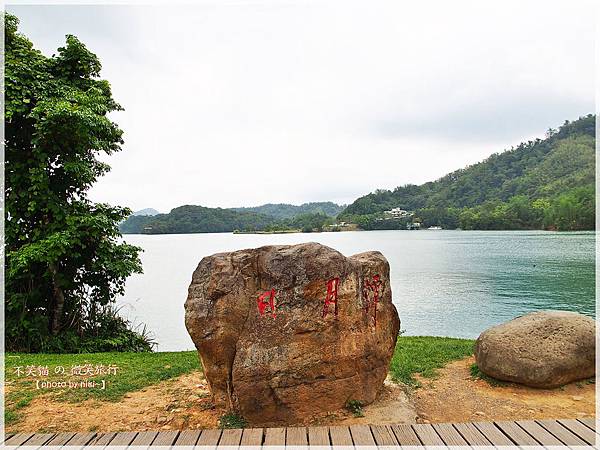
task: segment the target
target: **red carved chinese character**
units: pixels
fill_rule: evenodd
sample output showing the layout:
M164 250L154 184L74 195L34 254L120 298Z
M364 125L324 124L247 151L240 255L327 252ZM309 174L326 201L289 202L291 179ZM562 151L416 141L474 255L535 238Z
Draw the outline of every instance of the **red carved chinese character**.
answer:
M257 304L260 315L264 315L267 305L269 308L273 318L275 318L275 297L277 293L274 288L269 291L266 291L259 296L257 300ZM269 299L267 301L266 298L268 295Z
M337 277L327 281L327 292L324 304L322 317L324 317L328 314L329 310L329 305L334 303L334 314L337 319L338 313L338 302L337 304L338 294L339 278Z
M364 280L363 291L363 304L366 314L368 314L371 308L371 304L373 307L373 314L374 324L376 327L377 321L377 307L379 299L380 291L383 285L379 275L377 274L372 277L372 280L366 279ZM370 297L369 293L373 293Z

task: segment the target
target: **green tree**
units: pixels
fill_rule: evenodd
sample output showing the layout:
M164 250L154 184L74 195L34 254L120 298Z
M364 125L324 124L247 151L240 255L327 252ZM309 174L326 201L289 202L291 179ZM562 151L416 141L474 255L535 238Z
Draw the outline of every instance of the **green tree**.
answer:
M479 217L477 213L474 210L474 208L464 208L459 215L459 222L460 228L466 230L470 230L477 229Z
M78 351L87 339L97 338L109 328L115 333L114 325L127 326L126 322L115 317L110 308L117 295L123 293L125 280L131 274L143 271L138 256L140 249L122 242L117 224L131 213L127 208L91 203L86 193L96 180L109 170L109 166L97 159L98 155L120 151L123 132L108 117L109 112L122 110L112 97L109 83L98 78L101 67L100 61L75 36L67 35L65 46L58 49L58 56L47 57L36 50L28 39L17 31L18 18L5 14L5 143L6 217L5 236L6 258L6 343L9 350L42 351ZM106 320L113 320L107 328Z
M595 223L595 197L594 186L588 186L574 189L559 196L551 205L548 209L545 221L546 227L556 229L560 231L577 230L585 230L594 229Z

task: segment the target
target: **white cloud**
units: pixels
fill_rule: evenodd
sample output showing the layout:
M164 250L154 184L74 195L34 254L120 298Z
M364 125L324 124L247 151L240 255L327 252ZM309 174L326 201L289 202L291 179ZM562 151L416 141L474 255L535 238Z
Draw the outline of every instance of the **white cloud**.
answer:
M529 138L594 109L594 3L589 1L429 1L423 2L372 1L328 1L204 3L198 5L106 6L28 6L7 8L22 19L21 29L47 55L55 51L67 33L77 35L103 61L103 77L111 81L115 97L126 110L113 116L125 131L124 151L107 159L114 169L93 188L93 199L139 208L152 207L165 211L184 203L226 207L274 202L334 201L347 202L374 189L430 180Z

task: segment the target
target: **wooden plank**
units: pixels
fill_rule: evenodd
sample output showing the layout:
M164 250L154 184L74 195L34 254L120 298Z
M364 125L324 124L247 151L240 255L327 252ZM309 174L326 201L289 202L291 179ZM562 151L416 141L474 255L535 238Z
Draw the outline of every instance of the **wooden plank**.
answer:
M67 446L84 446L88 444L96 435L96 433L94 432L83 432L81 433L76 433L74 437L70 440L68 441Z
M265 439L263 445L267 446L268 445L278 445L285 446L285 440L286 432L285 428L267 428L265 431Z
M309 445L314 446L329 446L330 444L329 435L329 431L327 427L323 426L317 427L308 427L308 437Z
M134 439L130 445L133 446L143 446L141 445L149 446L159 433L156 431L141 431L143 432L138 432Z
M596 433L586 426L580 422L574 419L559 419L558 421L561 425L565 427L592 446L595 445L597 438Z
M219 441L222 431L221 429L204 429L201 433L199 438L196 444L197 445L216 447Z
M179 433L176 429L171 431L163 431L159 432L154 441L152 442L152 446L172 446L175 441Z
M3 442L4 442L16 434L11 432L12 433L6 433L4 434L4 438Z
M375 445L375 442L369 426L367 425L353 425L349 427L351 436L355 446L368 446Z
M403 446L420 446L421 443L417 435L413 429L410 425L402 424L394 425L390 427L394 434L399 444Z
M504 421L495 422L496 426L502 430L516 445L540 445L537 441L514 422Z
M88 445L91 446L104 446L108 444L116 435L118 433L114 432L109 432L111 433L105 433L97 434L96 437L91 440Z
M541 444L545 446L562 446L562 442L558 440L555 436L551 434L537 423L533 420L524 420L520 421L516 421L516 423Z
M198 440L201 434L201 430L182 430L173 445L178 446L194 446Z
M70 432L62 432L54 435L54 437L48 441L45 445L56 446L66 445L68 441L74 437L76 433Z
M233 446L238 447L240 443L242 435L242 429L224 429L221 436L219 443L219 447L224 446Z
M581 418L577 420L587 426L594 431L596 431L596 419L591 417L587 417L585 418Z
M393 432L389 426L381 425L370 425L372 435L377 446L397 446L398 442Z
M331 444L334 446L352 446L353 444L352 439L349 428L346 426L329 426L329 431L331 439Z
M49 441L49 440L55 436L55 434L53 433L36 433L29 439L27 441L26 445L29 446L39 446L43 445ZM11 444L6 444L9 445L13 445Z
M467 446L468 443L452 425L448 423L437 423L432 425L438 434L442 439L447 446Z
M493 423L476 423L397 425L365 425L321 427L299 427L262 429L193 430L157 432L156 431L111 433L39 433L19 433L6 435L5 445L16 446L25 444L29 446L54 445L82 446L123 445L196 445L221 446L261 446L264 433L265 440L264 445L321 446L330 446L330 435L332 445L359 446L417 446L421 445L476 446L536 445L553 446L592 446L596 444L595 422L593 418L578 419L504 421Z
M460 434L467 443L472 446L487 446L492 445L490 441L471 423L456 423L452 425Z
M288 427L286 433L286 446L307 446L308 442L307 431L305 427Z
M118 432L108 444L110 446L114 446L118 445L123 446L128 446L135 438L138 432Z
M429 424L414 424L413 428L423 445L428 446L443 446L444 444L443 440L439 436L436 432L434 428Z
M261 446L263 437L263 428L247 428L243 430L241 442L241 446Z
M544 428L556 437L566 445L571 446L577 446L581 445L584 446L589 445L581 439L576 435L564 427L554 420L538 420L537 422Z
M474 422L473 424L493 445L498 446L511 446L515 444L498 428L492 423L488 422Z
M22 445L32 437L33 437L34 433L17 433L5 441L4 445L17 446Z

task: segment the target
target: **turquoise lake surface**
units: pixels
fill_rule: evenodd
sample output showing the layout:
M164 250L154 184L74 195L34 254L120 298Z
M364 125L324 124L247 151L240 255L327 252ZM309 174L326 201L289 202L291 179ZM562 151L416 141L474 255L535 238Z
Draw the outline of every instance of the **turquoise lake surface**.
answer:
M304 242L318 242L334 248L346 255L372 250L382 251L390 263L393 298L401 319L401 328L408 335L430 335L475 338L486 328L531 311L549 309L575 311L595 317L595 232L562 233L537 231L421 231L382 231L263 235L241 234L125 235L125 241L143 247L142 260L145 274L132 276L127 282L125 296L119 300L122 314L137 324L145 323L157 342L159 351L189 350L195 348L184 326L184 304L192 273L202 257L219 252L277 244L294 244Z

